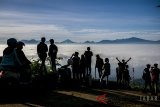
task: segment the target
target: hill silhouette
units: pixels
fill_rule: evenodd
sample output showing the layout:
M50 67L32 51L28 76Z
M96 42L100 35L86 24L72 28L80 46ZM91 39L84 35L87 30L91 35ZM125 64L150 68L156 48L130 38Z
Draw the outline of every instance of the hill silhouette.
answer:
M70 40L71 39L67 39L63 41L60 43L65 43L69 44L72 43L76 43Z
M91 41L86 41L83 43L88 44L95 44L97 42Z
M29 40L20 40L23 42L29 44L36 44L40 41L33 39Z
M105 44L113 43L116 44L121 44L119 43L126 44L127 42L127 44L131 43L132 44L136 43L137 45L137 43L142 44L159 44L160 42L160 41L154 41L142 39L140 38L133 37L124 39L108 40L103 40L99 42L96 43Z
M70 44L75 43L79 44L77 43L84 44L160 44L160 40L155 41L143 39L135 37L131 37L131 38L120 39L112 40L102 40L98 42L96 42L91 40L87 40L84 42L79 43L81 42L75 42L69 39L67 39L61 42L55 42L59 44L59 43L62 44ZM30 40L20 40L23 41L24 43L31 44L36 44L40 42L39 40L32 39ZM49 43L49 41L46 41L46 43Z

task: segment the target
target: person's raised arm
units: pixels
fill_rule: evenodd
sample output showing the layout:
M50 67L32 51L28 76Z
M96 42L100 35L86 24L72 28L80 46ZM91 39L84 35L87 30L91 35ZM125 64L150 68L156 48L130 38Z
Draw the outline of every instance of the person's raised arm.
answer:
M125 63L129 62L131 59L131 57L125 62Z
M118 58L117 56L116 58L119 63L121 63L121 62Z

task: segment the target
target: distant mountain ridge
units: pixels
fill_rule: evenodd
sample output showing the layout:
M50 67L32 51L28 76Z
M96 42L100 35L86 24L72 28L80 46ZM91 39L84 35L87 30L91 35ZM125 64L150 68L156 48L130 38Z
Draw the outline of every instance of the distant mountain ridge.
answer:
M99 42L96 43L103 44L133 44L137 43L142 44L160 44L160 40L156 41L147 40L139 38L133 37L124 39L108 40L103 40Z
M77 43L70 40L71 39L67 39L59 43L70 43L68 44L73 43Z
M21 40L22 42L30 44L35 44L39 42L40 41L34 40L36 39L32 39L30 40Z
M97 42L91 41L86 41L83 43L88 44L95 44Z
M131 38L120 39L112 40L102 40L98 42L92 41L88 41L88 40L84 42L80 43L83 44L160 44L160 40L155 41L142 39L140 38L135 37L131 37ZM61 42L57 42L55 43L62 44L78 44L78 42L75 42L69 39L67 39ZM25 43L32 44L36 44L40 42L40 41L33 39L29 40L20 40L23 41ZM46 41L47 45L49 42L50 41Z

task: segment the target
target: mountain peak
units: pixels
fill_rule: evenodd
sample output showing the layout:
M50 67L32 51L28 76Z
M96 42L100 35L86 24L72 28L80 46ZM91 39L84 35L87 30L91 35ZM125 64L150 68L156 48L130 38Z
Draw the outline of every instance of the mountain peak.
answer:
M94 44L96 42L92 41L86 41L83 43L90 44Z
M67 39L61 42L62 43L76 43L74 42L69 39Z
M22 42L30 44L34 44L40 42L34 39L30 39L32 40L21 40Z

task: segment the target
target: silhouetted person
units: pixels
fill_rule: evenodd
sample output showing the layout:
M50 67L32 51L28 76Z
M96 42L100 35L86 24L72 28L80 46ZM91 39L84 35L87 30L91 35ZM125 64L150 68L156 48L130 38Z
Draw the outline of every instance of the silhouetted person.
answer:
M3 54L2 60L0 65L0 69L3 69L5 71L18 72L19 74L20 70L21 66L22 68L22 63L20 61L17 56L16 48L17 44L17 40L15 38L11 38L7 40L7 43L8 47L4 49Z
M49 50L48 54L51 59L52 71L56 71L56 61L58 49L56 45L54 44L54 40L52 39L50 39L50 43Z
M128 88L129 87L130 81L129 66L127 64L124 71L124 76L125 84Z
M117 82L117 83L121 83L122 81L122 74L121 63L118 63L118 67L116 69Z
M109 59L107 58L105 58L105 62L103 66L103 69L104 71L101 77L100 82L102 82L103 78L106 77L107 77L106 83L108 83L108 78L110 74L110 66Z
M72 67L73 79L79 79L79 69L80 61L80 57L78 55L80 54L77 52L76 51L72 59Z
M121 69L120 69L122 73L122 80L124 83L124 71L127 64L131 59L130 57L126 62L123 58L122 61L122 62L117 58L116 58L120 64L121 68L120 66Z
M31 69L30 65L31 63L27 58L24 53L22 49L24 48L22 47L26 45L22 42L20 40L17 44L16 53L17 51L17 57L18 57L20 62L22 63L23 67L21 73L21 79L26 82L31 80Z
M102 74L102 68L104 64L102 57L101 59L99 55L96 55L96 60L95 71L97 67L99 75L99 78L101 78Z
M143 78L145 82L144 92L145 91L146 91L148 85L151 91L151 81L150 70L150 66L152 65L148 64L145 66L148 66L144 69L143 74Z
M46 40L44 36L43 38L42 36L41 41L37 46L37 52L39 57L42 62L42 63L39 70L40 75L44 74L43 73L43 72L47 73L47 68L46 70L45 62L47 55L48 48L46 44L45 43ZM44 72L43 70L44 68Z
M30 66L28 65L32 63L28 60L23 51L23 46L24 46L26 45L22 42L20 40L17 44L16 51L17 51L17 55L20 61L23 65Z
M87 52L86 50L84 54L86 59L86 64L87 76L90 75L91 75L91 61L93 54L90 50L90 47L87 47Z
M85 79L86 67L86 62L85 57L82 53L80 61L80 79Z
M158 68L158 64L154 64L154 67L151 72L152 78L152 82L155 95L156 93L157 95L158 85L159 79L160 69Z
M70 63L67 62L67 64L58 69L58 73L60 76L60 83L61 81L64 86L70 85L71 79L71 69L69 68L70 64Z

